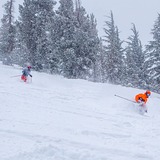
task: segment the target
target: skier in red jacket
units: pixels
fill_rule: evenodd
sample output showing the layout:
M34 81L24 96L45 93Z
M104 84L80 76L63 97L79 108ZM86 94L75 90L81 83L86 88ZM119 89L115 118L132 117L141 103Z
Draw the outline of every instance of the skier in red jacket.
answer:
M21 81L22 79L25 83L27 80L28 75L29 76L32 77L31 73L30 75L31 70L31 66L29 64L26 69L25 67L22 72Z

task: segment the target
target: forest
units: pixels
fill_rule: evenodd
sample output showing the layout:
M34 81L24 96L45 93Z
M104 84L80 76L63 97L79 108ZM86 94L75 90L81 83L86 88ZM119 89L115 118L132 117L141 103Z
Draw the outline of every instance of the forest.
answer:
M86 10L82 5L80 0L59 0L59 7L56 8L57 3L53 0L24 0L23 4L19 6L19 15L18 19L14 20L14 0L8 0L3 7L4 7L4 12L1 20L0 33L0 60L6 65L11 65L16 64L24 67L26 63L30 63L33 69L40 72L44 72L61 75L67 78L78 79L83 79L95 82L108 83L130 87L145 89L149 89L155 92L160 93L159 85L160 81L160 14L158 13L151 32L153 40L142 46L136 24L132 23L132 35L128 35L128 38L124 40L120 39L118 27L115 22L113 13L111 10L109 16L108 14L104 23L104 36L99 38L96 17L92 14L87 14Z

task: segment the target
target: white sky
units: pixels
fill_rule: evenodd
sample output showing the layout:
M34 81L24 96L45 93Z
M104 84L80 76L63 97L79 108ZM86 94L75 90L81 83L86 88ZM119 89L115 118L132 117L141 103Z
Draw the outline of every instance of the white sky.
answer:
M86 8L88 14L89 13L93 13L95 16L97 20L98 24L97 29L98 27L99 34L100 36L104 36L103 28L104 26L104 21L108 19L105 17L110 15L110 11L112 10L113 12L115 23L118 27L120 32L120 37L122 40L126 40L132 33L130 29L132 27L131 23L135 23L137 30L138 31L143 45L147 44L148 41L152 40L152 35L150 34L151 30L153 27L154 22L157 18L158 17L158 13L160 13L160 1L158 0L80 0L82 1L82 5ZM15 8L17 9L18 7L17 3L21 3L24 1L22 0L15 0L16 4ZM6 2L8 0L0 0L0 6ZM2 17L3 11L1 8L0 13L0 18Z
M88 13L93 12L98 22L98 25L99 35L103 36L104 34L103 30L104 24L105 19L106 21L106 16L110 15L110 11L112 10L115 22L115 25L117 25L119 29L120 33L120 38L125 39L132 34L131 30L130 30L132 26L131 23L135 23L137 30L139 33L142 44L146 44L148 41L152 40L152 35L150 34L151 30L153 27L154 22L157 18L158 17L158 13L160 13L160 1L158 0L93 0L82 0L82 4L86 9Z

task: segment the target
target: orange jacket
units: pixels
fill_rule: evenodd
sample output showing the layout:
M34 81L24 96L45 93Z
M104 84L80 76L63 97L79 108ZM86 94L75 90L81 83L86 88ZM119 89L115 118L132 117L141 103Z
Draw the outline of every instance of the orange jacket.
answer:
M148 98L146 94L143 94L141 93L135 96L135 100L137 103L139 99L143 99L141 100L144 101L146 103L147 102L147 98Z

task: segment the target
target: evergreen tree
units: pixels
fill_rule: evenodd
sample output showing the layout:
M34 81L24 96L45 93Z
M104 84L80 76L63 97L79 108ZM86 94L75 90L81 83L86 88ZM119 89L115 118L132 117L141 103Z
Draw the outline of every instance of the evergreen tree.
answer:
M75 46L74 48L76 56L75 72L77 77L87 79L85 78L90 78L94 81L96 81L97 77L96 73L97 67L97 63L96 61L99 50L99 48L100 40L99 40L97 31L96 26L96 21L93 14L92 14L89 16L87 15L85 10L81 5L79 0L76 1L76 6L75 13L77 24L76 22Z
M145 87L145 83L144 76L145 78L144 63L144 52L142 51L142 47L141 42L139 38L139 34L136 28L134 23L131 29L131 31L134 33L128 39L127 44L128 44L126 48L126 72L127 74L125 80L126 80L126 84L130 84L134 87L143 88Z
M153 36L153 40L149 42L149 43L146 47L146 55L145 59L146 59L145 65L147 68L146 72L147 74L147 84L154 90L160 92L159 88L160 80L160 14L158 14L158 16L155 22L152 30L151 33Z
M96 72L97 76L95 77L97 77L97 81L102 82L104 82L102 83L106 82L105 69L106 59L105 48L103 44L103 40L100 38L99 50L96 60Z
M11 52L13 52L12 57L11 55L12 61L13 63L21 66L25 66L26 62L28 62L28 59L29 51L26 46L23 40L22 41L22 37L20 33L18 25L20 23L16 22L16 28L15 26L16 31L15 38L15 46L13 51Z
M47 62L47 58L51 51L49 50L50 46L49 45L48 34L50 34L50 32L51 28L49 28L53 22L54 13L53 8L55 4L55 2L51 0L24 0L24 1L23 5L20 5L19 9L20 13L19 24L19 29L23 40L26 45L26 46L29 51L28 60L36 70L44 69L43 68Z
M76 62L74 51L73 44L74 46L74 36L75 32L74 17L74 10L73 1L71 0L65 1L67 0L60 0L59 2L60 4L58 9L56 12L57 14L55 19L53 37L52 36L53 42L52 40L53 44L55 53L53 56L53 60L57 63L51 64L54 66L58 64L59 72L63 75L69 78L72 78L74 74L73 72L74 66L75 60Z
M81 5L80 1L76 1L75 11L74 9L74 5L72 0L67 1L65 0L60 0L60 5L56 13L57 13L55 20L54 35L53 34L54 39L53 41L56 47L55 47L54 51L58 53L54 55L54 59L59 63L60 72L65 76L69 78L85 78L83 79L89 78L93 80L94 79L95 81L95 60L96 60L95 56L98 52L98 48L99 40L96 28L96 21L93 15L89 16L87 15L85 10Z
M91 14L90 17L90 21L91 27L89 33L89 46L88 44L89 49L89 53L90 57L91 65L92 68L89 67L89 72L91 69L92 73L91 71L92 74L91 75L92 79L94 82L99 81L99 75L100 77L99 68L99 60L100 52L101 42L99 37L98 36L98 32L96 26L97 28L97 22L93 14Z
M2 25L0 29L0 51L2 55L3 59L3 63L9 65L11 65L12 64L11 57L12 52L14 48L15 38L15 33L14 18L13 14L14 8L14 0L8 0L5 4L4 6L5 12L1 21L2 21Z
M123 65L124 65L123 60L123 49L121 45L122 45L122 41L120 40L119 35L118 28L115 26L113 17L113 13L111 11L110 21L106 21L105 24L106 24L106 28L104 28L104 29L106 36L104 36L104 42L106 42L105 49L106 54L105 58L105 74L106 76L105 81L109 82L110 83L117 84L121 84L122 83L123 69L124 68Z

